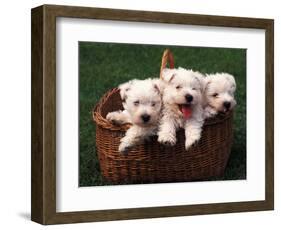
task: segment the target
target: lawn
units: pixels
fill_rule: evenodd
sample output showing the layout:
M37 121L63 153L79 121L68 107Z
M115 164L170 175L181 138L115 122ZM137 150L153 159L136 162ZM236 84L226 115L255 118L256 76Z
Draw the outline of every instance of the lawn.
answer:
M234 142L232 148L231 155L224 176L219 178L212 178L212 180L233 180L246 178L246 49L216 48L184 47L122 44L79 42L79 107L80 111L79 136L79 165L79 186L92 186L109 184L102 177L100 172L98 160L95 147L95 125L92 120L91 111L102 95L110 89L116 87L120 84L134 78L143 79L150 77L159 77L159 70L163 51L167 48L170 48L174 55L175 63L176 67L180 66L186 68L190 68L204 73L223 72L227 72L235 76L237 87L236 95L237 105L235 112L234 123Z

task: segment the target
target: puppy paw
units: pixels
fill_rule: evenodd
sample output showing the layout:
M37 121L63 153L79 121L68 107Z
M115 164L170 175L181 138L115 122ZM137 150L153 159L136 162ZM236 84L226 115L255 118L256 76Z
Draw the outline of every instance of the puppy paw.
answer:
M106 119L112 122L113 121L115 120L116 114L115 116L116 112L111 112L106 115Z
M106 119L110 121L111 123L116 124L122 124L122 122L119 118L120 114L120 112L111 112L107 114Z
M124 154L124 155L128 154L128 150L129 151L131 146L129 146L129 145L125 143L121 143L119 146L119 149L118 149L120 153Z
M176 143L176 136L175 136L170 133L164 133L166 134L161 133L163 134L159 134L158 138L158 142L167 146L174 146Z
M187 138L185 142L185 149L187 150L192 146L193 146L199 141L201 136L200 135L196 135L192 138Z
M197 142L195 141L191 141L189 140L188 142L188 139L185 143L185 148L186 150L190 149L191 145L192 146Z

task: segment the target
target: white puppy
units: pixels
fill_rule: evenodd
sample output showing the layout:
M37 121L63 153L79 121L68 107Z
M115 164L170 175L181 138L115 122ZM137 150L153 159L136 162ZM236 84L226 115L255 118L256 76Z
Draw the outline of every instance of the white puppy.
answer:
M233 109L236 104L236 99L235 101L234 95L236 88L236 84L235 80L233 76L227 73L218 73L214 74L207 75L204 79L204 114L205 118L213 117L219 113L226 113Z
M157 79L147 79L145 80L133 80L123 84L119 86L121 99L123 100L123 104L124 110L108 113L106 118L114 123L121 124L127 123L131 123L132 125L127 131L125 135L122 139L118 150L122 153L126 153L130 148L140 143L149 137L157 134L158 123L160 118L162 103L161 93L162 85L161 80Z
M203 84L202 86L203 76L201 73L182 68L176 69L164 69L162 73L162 79L166 82L163 93L163 110L158 135L158 141L166 145L176 145L176 131L180 128L185 128L185 146L186 150L197 141L201 138L202 127L204 123L202 101L202 96Z

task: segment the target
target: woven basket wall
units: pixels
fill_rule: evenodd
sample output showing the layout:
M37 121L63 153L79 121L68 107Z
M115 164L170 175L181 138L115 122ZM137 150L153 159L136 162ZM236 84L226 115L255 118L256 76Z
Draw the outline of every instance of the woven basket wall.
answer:
M96 146L102 174L107 181L117 184L138 183L152 183L175 182L180 182L206 179L215 176L219 176L223 174L229 158L233 136L233 114L229 113L228 115L220 116L207 120L204 125L201 140L187 151L185 149L185 137L183 129L177 132L177 144L172 147L164 146L157 142L157 137L152 137L151 140L132 148L127 155L121 154L118 150L120 139L125 135L125 131L131 126L128 124L120 126L112 124L105 119L107 113L118 110L123 109L121 100L119 90L116 88L109 91L100 99L93 112L93 118L96 123ZM160 73L169 60L170 68L174 67L172 54L167 49L163 55Z

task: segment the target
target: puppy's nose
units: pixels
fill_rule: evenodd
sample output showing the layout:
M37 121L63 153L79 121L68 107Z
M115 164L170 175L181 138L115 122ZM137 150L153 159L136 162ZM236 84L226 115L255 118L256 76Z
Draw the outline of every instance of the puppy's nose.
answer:
M141 116L141 117L144 123L148 122L150 119L150 115L144 114L142 115Z
M231 104L230 102L226 101L223 103L223 106L227 109L229 109Z
M193 96L189 94L186 94L185 97L187 102L191 102L193 100Z

